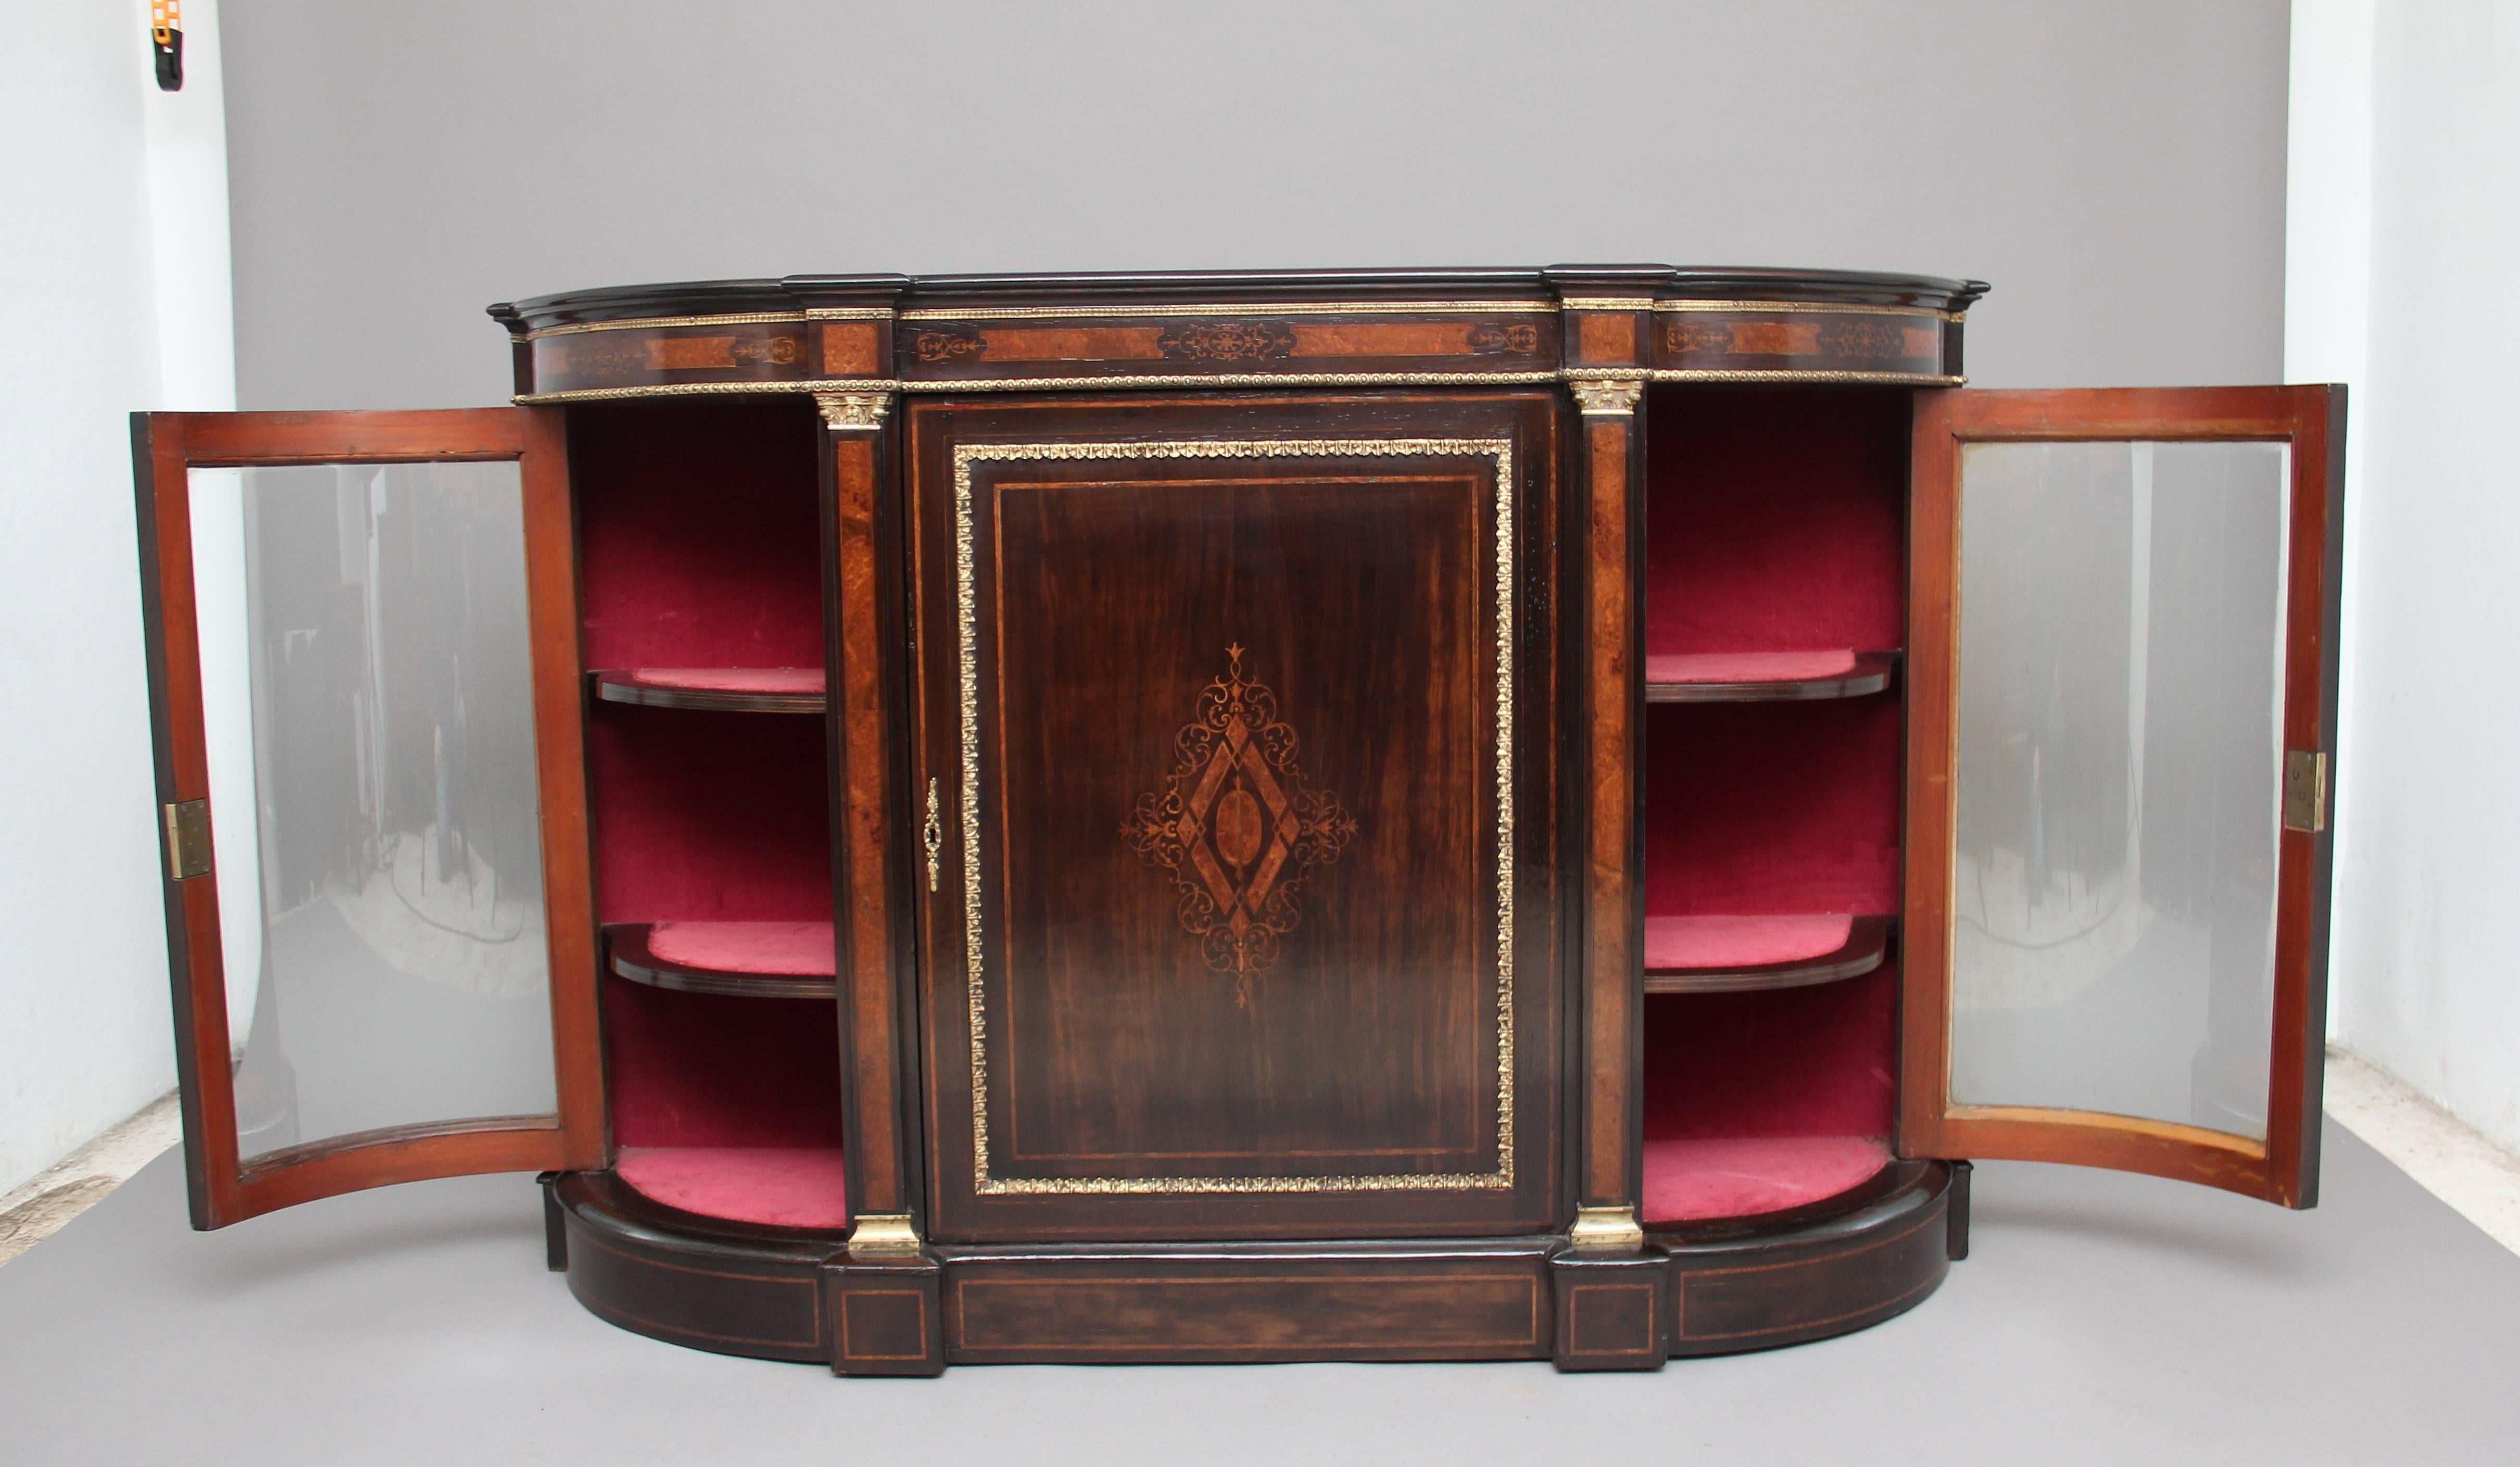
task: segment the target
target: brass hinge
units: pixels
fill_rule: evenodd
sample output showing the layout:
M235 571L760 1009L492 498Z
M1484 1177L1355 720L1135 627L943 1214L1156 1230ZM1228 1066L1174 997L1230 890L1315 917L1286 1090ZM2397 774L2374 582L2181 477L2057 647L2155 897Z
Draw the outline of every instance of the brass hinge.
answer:
M174 880L190 879L209 873L213 864L205 799L162 805L168 866Z
M2327 798L2327 756L2322 752L2288 751L2285 757L2283 787L2283 824L2286 829L2314 833L2325 829Z

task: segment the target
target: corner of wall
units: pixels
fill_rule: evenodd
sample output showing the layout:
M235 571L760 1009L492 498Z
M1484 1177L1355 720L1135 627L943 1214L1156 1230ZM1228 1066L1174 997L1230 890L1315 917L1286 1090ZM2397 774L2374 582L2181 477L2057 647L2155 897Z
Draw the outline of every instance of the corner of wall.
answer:
M2287 268L2287 375L2351 384L2332 962L2331 1035L2507 1147L2520 1147L2520 991L2510 985L2503 919L2520 866L2520 790L2498 776L2520 714L2520 692L2488 671L2520 637L2520 600L2509 589L2520 547L2503 423L2520 389L2520 306L2508 289L2509 240L2520 235L2520 15L2504 0L2450 0L2403 8L2361 0L2298 0L2294 6Z

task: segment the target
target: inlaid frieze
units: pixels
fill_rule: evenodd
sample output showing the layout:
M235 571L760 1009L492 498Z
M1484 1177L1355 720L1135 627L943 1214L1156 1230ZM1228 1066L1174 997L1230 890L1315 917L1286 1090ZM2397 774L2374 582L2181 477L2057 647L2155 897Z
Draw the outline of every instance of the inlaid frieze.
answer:
M1028 383L1090 375L1164 379L1262 376L1273 378L1457 374L1472 381L1513 374L1510 380L1533 380L1556 366L1557 344L1550 301L1303 302L1256 309L1232 306L1145 306L1102 314L1031 307L916 310L905 313L909 355L904 374L915 379Z
M1341 272L1212 277L797 277L776 282L721 282L680 287L551 297L492 308L518 338L517 400L529 403L896 384L904 390L1036 390L1121 383L1143 388L1529 386L1642 368L1653 380L1859 382L1939 387L1959 382L1962 315L1985 288L1974 282L1910 277L1618 268L1510 272ZM584 319L634 302L639 315Z
M821 355L810 345L805 322L799 321L739 321L711 329L706 325L565 329L535 336L529 342L537 390L547 391L664 385L712 380L800 380L812 377Z
M1891 307L1830 307L1793 302L1722 302L1667 301L1657 304L1651 365L1658 372L1704 373L1713 376L1788 373L1822 378L1841 375L1851 380L1941 380L1947 375L1948 315L1942 312Z

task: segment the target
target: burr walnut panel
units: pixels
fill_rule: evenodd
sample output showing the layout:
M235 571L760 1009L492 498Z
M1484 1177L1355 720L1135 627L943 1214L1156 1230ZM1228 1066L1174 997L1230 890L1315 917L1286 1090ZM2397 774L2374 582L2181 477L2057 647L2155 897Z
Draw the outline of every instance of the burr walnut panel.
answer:
M826 323L820 327L822 342L822 375L831 378L880 376L884 371L884 329L877 323L866 321Z
M1585 310L1574 314L1573 321L1577 359L1584 366L1609 366L1633 364L1638 361L1637 317L1634 313L1609 310ZM1637 303L1642 306L1647 303L1641 299Z
M1778 302L1666 302L1660 303L1652 322L1651 360L1656 371L1728 377L1781 373L1931 381L1958 373L1956 320L1948 313L1917 308L1800 305Z
M724 319L686 326L563 328L532 337L528 343L537 391L545 392L705 383L801 381L818 377L832 344L827 338L817 352L810 344L802 315L789 320ZM870 341L855 354L871 360L875 351ZM852 353L844 344L843 358Z

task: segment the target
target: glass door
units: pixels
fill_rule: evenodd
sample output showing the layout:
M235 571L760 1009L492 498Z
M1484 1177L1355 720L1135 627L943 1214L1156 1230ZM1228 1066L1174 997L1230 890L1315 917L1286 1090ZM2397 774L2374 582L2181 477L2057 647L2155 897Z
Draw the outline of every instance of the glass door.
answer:
M386 1183L475 1172L601 1167L605 1151L584 785L575 573L564 452L557 409L499 409L407 413L155 414L135 417L136 470L179 1069L195 1226L212 1228L295 1203Z
M2317 388L1935 392L1918 399L1912 487L1905 986L1899 1147L1906 1156L2042 1160L2147 1171L2306 1208L2316 1202L2329 882L2328 773L2334 743L2343 389Z

